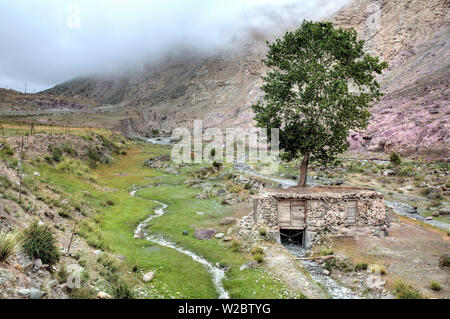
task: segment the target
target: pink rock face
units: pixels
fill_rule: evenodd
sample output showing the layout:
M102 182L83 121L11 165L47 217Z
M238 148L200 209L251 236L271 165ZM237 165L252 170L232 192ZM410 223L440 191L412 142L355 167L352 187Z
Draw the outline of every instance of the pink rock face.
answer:
M450 104L450 91L447 84L435 87L431 90L427 90L420 95L414 95L409 92L389 94L381 101L372 108L372 117L367 130L361 133L351 134L349 138L351 150L358 150L379 151L388 153L395 151L403 155L422 155L429 159L448 158L450 136L449 132Z

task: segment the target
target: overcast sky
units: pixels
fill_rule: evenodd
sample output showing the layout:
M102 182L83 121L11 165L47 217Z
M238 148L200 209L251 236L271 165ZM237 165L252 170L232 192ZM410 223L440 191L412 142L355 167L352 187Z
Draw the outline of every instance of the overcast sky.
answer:
M348 0L81 0L77 1L63 0L0 0L0 86L23 91L25 82L29 92L39 91L81 75L107 72L149 61L181 46L210 52L221 48L229 43L230 39L243 35L248 28L262 29L279 26L280 20L294 17L300 22L303 18L318 19L328 16L345 4Z

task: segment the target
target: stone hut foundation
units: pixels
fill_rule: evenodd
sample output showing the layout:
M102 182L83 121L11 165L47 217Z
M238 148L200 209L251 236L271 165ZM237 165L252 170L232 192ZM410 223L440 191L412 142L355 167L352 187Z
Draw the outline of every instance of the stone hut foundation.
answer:
M349 187L320 187L302 188L294 187L286 189L263 189L254 199L254 209L252 214L243 219L243 223L254 233L263 227L280 244L293 244L308 249L315 245L318 234L329 232L333 234L345 236L355 232L364 232L369 235L386 233L386 222L385 203L381 194L372 189Z

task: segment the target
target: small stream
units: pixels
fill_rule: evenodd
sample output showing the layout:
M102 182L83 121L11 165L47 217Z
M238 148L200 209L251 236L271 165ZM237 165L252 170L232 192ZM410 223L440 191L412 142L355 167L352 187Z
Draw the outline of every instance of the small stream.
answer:
M190 257L195 261L203 265L213 277L213 282L216 289L219 295L219 299L229 299L228 292L224 288L222 282L225 277L225 273L224 270L217 267L205 259L196 254L169 241L158 235L150 235L146 232L149 222L155 218L162 216L165 212L165 209L169 206L165 204L157 201L152 201L161 206L155 208L155 214L150 216L139 224L136 229L134 233L134 238L144 238L147 240L162 246L170 248L175 250ZM131 197L135 197L137 190L134 190L130 192Z
M329 276L323 274L323 269L316 261L302 261L302 263L314 280L324 286L328 292L333 298L340 299L360 299L361 297L348 288L342 285ZM148 239L164 246L172 248L189 255L195 260L205 265L213 275L216 287L222 298L229 298L222 286L221 281L225 276L222 270L215 267L207 261L190 252L178 247L174 243L169 243L158 237L149 235ZM413 212L414 208L411 206L403 203L390 201L385 200L386 206L390 207L397 213L427 223L445 230L450 230L450 225L434 220L427 220L422 216ZM298 182L294 180L280 178L262 174L257 172L249 165L242 161L236 161L234 165L234 169L240 172L252 176L270 180L279 184L283 188L296 187ZM137 231L144 229L148 221L155 217L161 216L166 205L159 203L164 206L158 212L155 208L155 215L143 222L138 227ZM170 138L159 138L157 139L148 139L149 142L161 145L167 145L171 144ZM304 250L299 251L299 247L286 247L294 256L304 257ZM319 182L308 179L308 185L313 186L320 186ZM385 163L386 161L379 160L380 163Z
M445 223L437 220L431 219L433 220L428 220L423 216L416 212L415 208L410 205L403 203L385 200L386 206L392 209L396 213L409 218L423 222L446 231L450 231L450 224Z
M302 260L301 262L308 272L314 281L319 283L326 288L329 295L334 299L361 299L361 296L357 295L350 289L341 285L337 281L323 273L323 269L317 262L313 261L306 260ZM294 245L285 245L285 248L293 255L297 257L305 257L305 251L301 247Z

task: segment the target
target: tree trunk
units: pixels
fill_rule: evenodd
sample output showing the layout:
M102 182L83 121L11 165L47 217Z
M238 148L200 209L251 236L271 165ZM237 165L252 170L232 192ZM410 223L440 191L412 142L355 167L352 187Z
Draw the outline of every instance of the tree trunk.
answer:
M300 176L298 184L298 187L304 187L306 186L307 176L307 172L309 160L309 152L306 152L303 159L300 169Z

